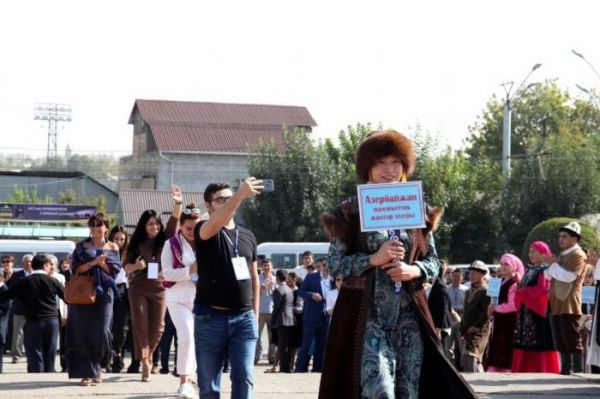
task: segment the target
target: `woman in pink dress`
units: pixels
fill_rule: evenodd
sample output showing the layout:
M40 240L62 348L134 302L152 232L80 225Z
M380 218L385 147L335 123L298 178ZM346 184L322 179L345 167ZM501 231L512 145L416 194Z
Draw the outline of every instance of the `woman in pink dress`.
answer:
M492 332L489 344L487 370L489 372L510 372L512 361L513 338L517 317L517 309L515 305L515 296L517 284L521 279L524 273L524 268L520 259L514 255L506 253L502 256L500 262L500 272L502 279L500 291L498 299L498 305L489 305L488 310L488 314L494 316L493 321Z

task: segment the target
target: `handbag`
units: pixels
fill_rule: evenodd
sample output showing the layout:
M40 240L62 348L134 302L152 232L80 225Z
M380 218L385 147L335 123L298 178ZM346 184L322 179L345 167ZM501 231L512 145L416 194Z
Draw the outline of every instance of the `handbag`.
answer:
M77 273L67 282L64 291L64 298L65 302L75 305L87 305L95 303L97 294L93 276L89 274L81 274Z

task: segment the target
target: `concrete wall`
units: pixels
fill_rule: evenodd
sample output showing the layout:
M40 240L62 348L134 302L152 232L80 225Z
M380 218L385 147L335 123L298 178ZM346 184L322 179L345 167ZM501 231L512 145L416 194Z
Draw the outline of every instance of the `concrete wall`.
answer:
M173 161L173 183L179 185L185 191L203 192L205 187L210 183L221 182L227 182L233 185L237 185L240 179L245 179L248 175L248 158L244 155L228 154L224 155L210 154L189 154L163 153L166 157ZM171 163L161 158L157 174L156 189L161 190L169 190L171 183Z

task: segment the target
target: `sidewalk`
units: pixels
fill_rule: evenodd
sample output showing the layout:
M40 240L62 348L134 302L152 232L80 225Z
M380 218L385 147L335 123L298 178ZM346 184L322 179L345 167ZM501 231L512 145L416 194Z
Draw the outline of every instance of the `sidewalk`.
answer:
M112 399L138 399L175 398L179 380L171 375L153 375L150 383L142 383L140 374L105 374L103 385L84 387L78 386L79 380L68 380L66 373L38 374L27 374L25 360L13 366L9 357L5 357L4 373L0 375L0 398L14 399L25 398L44 398L49 399L106 397ZM587 375L563 376L551 374L511 374L485 373L464 376L470 382L481 399L517 399L528 398L551 399L587 399L600 397L600 375ZM317 398L320 374L309 373L303 374L265 374L264 372L269 366L262 362L255 368L255 385L254 398L259 399L312 399ZM229 374L223 374L223 398L229 398L230 394Z

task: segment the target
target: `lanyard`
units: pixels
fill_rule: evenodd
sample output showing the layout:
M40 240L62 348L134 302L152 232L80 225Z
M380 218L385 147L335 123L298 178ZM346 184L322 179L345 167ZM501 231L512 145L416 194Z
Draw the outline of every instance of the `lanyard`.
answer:
M388 239L391 240L400 240L400 236L401 234L400 230L397 230L391 229L389 230L388 231ZM395 291L397 295L401 295L402 286L402 282L396 282L395 285ZM399 263L402 262L398 259L395 259L391 262L395 263Z
M239 229L237 225L236 224L235 230L236 236L235 240L235 244L225 231L221 230L221 231L232 248L236 257L240 256L238 251L239 245Z

